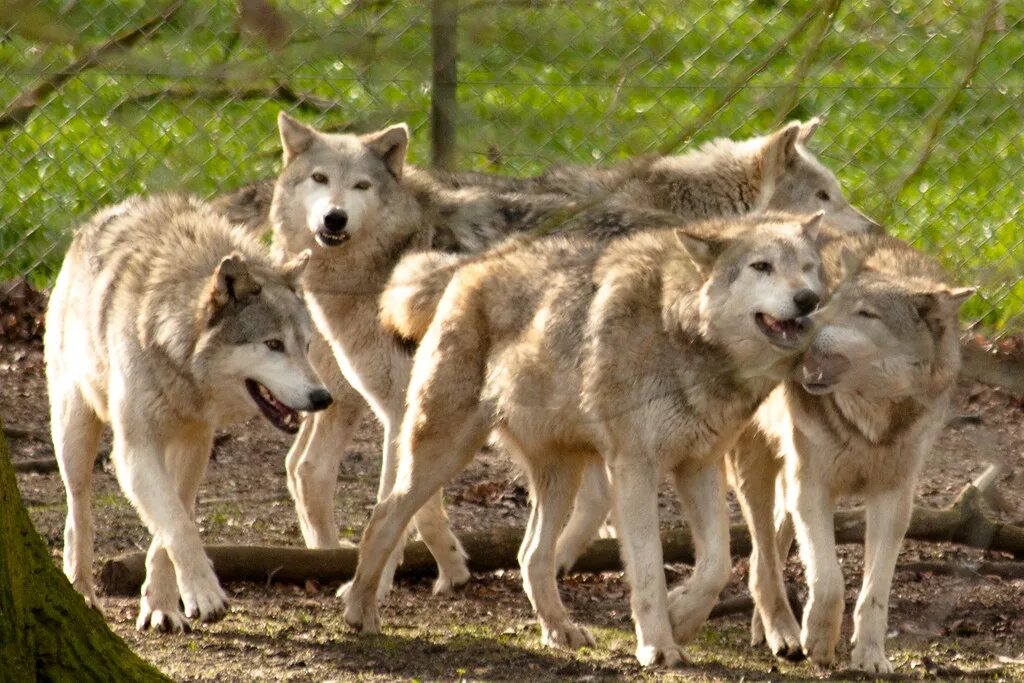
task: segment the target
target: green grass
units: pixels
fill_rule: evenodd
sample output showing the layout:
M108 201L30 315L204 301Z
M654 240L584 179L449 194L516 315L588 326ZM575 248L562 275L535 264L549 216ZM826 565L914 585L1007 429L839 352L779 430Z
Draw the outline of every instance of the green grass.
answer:
M268 98L240 102L168 99L116 105L133 94L184 84L214 85L219 76L232 83L265 84L278 80L338 103L328 114L291 109L312 123L369 129L404 119L414 128L413 162L427 163L430 67L429 3L379 1L354 10L343 0L292 2L285 11L296 31L294 40L277 52L245 39L232 46L236 3L223 0L204 4L192 0L159 37L71 81L42 104L24 126L0 131L0 205L0 279L27 272L40 287L51 282L74 224L97 207L132 193L181 188L207 195L276 171L278 146L273 123L280 104ZM829 119L813 145L837 172L855 203L888 223L895 232L941 258L961 282L980 284L983 292L965 307L964 317L1001 330L1024 311L1024 232L1017 221L1024 183L1024 17L1017 3L1005 3L1002 30L991 33L970 88L957 96L923 172L896 196L895 187L921 148L927 115L957 82L986 2L845 1L797 93L796 106L787 112L788 89L812 31L804 31L693 138L761 133L780 119L825 113ZM462 168L530 174L553 162L606 162L658 148L720 102L730 85L757 64L815 3L777 0L682 5L672 0L537 3L535 8L465 0L459 35L459 163ZM0 99L8 103L40 73L48 73L74 58L70 47L37 44L17 34L0 44ZM79 43L92 46L153 12L150 2L51 1L42 7L70 7L63 19L80 30Z

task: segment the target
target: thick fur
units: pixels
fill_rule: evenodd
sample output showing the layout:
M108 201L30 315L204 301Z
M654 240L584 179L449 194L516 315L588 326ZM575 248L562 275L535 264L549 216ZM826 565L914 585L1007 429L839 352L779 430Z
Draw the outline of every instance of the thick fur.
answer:
M494 190L481 174L430 174L403 163L409 134L401 125L363 136L323 134L282 115L280 122L286 165L274 188L270 220L275 230L275 244L287 253L311 247L315 255L305 283L322 338L314 341L310 358L338 400L331 409L307 422L287 458L288 479L307 545L330 548L338 543L332 503L339 460L345 443L368 403L386 428L381 493L389 490L394 478L394 438L400 423L410 362L405 336L383 326L375 314L378 299L395 264L407 253L429 249L440 252L475 254L512 235L574 231L600 238L677 225L681 216L647 205L624 192L608 202L525 186L528 192ZM680 156L672 166L691 170L677 178L679 193L703 193L701 202L687 204L689 219L728 215L775 200L775 191L766 195L764 177L783 178L803 167L802 142L817 125L793 123L776 134L742 144L751 176L730 152L714 162L688 162ZM463 562L447 551L437 589L444 589L467 576ZM429 320L430 310L413 300L403 313L403 320L421 332ZM345 211L344 237L325 235L325 217L332 209ZM707 177L723 175L730 168L736 177L729 186L716 193L707 190ZM436 513L429 528L445 530L431 541L434 547L450 547L446 521ZM423 264L446 258L428 255ZM697 156L705 160L712 158L706 151ZM387 324L404 325L397 317ZM812 183L800 185L812 193Z
M957 328L957 307L972 290L950 290L942 269L931 259L892 237L861 237L836 240L823 251L826 277L836 290L829 304L814 316L822 327L798 370L797 379L778 388L763 406L729 458L730 473L754 541L749 585L759 609L753 626L756 641L764 634L776 655L794 657L804 653L819 665L833 665L843 610L843 581L835 550L833 514L837 497L848 494L864 496L867 516L864 580L854 613L852 668L880 674L893 670L885 652L888 597L897 556L909 521L917 476L943 424L960 363ZM810 591L801 630L788 606L782 582L782 563L788 554L795 532ZM799 380L818 394L808 393Z
M308 256L282 266L275 265L255 240L206 204L180 195L130 199L100 212L78 230L54 286L46 321L45 352L53 441L68 500L63 568L74 586L93 606L98 606L92 580L93 524L90 506L91 476L103 423L109 423L113 431L113 460L119 482L152 534L138 627L185 630L188 616L210 621L224 615L227 602L203 548L192 516L195 497L209 457L215 427L255 415L260 410L245 381L257 382L293 410L315 410L331 399L305 357L312 326L296 286Z
M706 618L730 572L723 456L761 401L790 370L805 331L781 341L759 326L764 315L787 321L809 311L798 303L822 289L814 240L820 215L803 223L782 215L706 223L685 232L651 231L613 241L554 238L498 248L460 268L449 285L416 355L401 434L399 473L394 489L375 509L362 540L359 564L346 598L346 621L366 633L379 630L376 591L389 558L411 517L469 462L492 430L528 470L534 503L520 555L526 591L540 619L544 643L568 648L594 643L592 636L571 622L557 592L555 544L570 511L584 469L600 462L608 469L613 486L616 516L630 587L641 664L679 663L682 643L688 642ZM665 587L657 515L657 484L666 471L672 474L700 551L692 579L669 596Z

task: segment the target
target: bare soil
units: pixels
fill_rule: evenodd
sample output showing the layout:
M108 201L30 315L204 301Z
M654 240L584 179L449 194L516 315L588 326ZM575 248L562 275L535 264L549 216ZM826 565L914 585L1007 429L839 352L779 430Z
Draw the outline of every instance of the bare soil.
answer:
M367 638L355 636L345 627L333 585L234 584L226 586L233 603L227 619L181 636L135 632L136 598L105 597L105 612L112 627L140 653L176 680L582 680L641 679L749 680L849 679L850 672L822 672L807 664L778 663L765 649L748 645L748 616L740 615L711 621L688 651L692 665L682 670L645 672L636 665L627 591L620 573L569 576L561 582L563 597L577 620L594 630L599 647L572 653L544 649L516 570L476 575L468 587L451 598L431 597L429 580L400 582L382 611L385 636ZM953 678L1024 681L1024 581L977 575L966 578L900 571L891 595L889 652L903 677L947 680ZM286 487L283 462L289 439L259 419L229 429L217 447L197 507L198 522L208 543L301 544L301 535ZM980 423L961 422L946 429L918 488L922 504L943 506L993 459L1003 459L1014 469L1024 472L1024 402L995 390L974 384L960 387L954 413L978 416ZM37 342L0 344L0 415L17 436L10 440L13 461L52 456L41 348ZM524 524L528 505L524 480L503 453L487 451L445 491L454 529L463 531ZM374 501L379 463L380 429L368 419L346 451L334 506L346 537L356 542ZM148 547L149 537L106 463L94 481L98 560ZM55 474L19 474L20 491L33 520L60 565L65 504L61 479ZM1006 560L997 554L945 545L906 543L900 562L924 559L969 564L985 559ZM860 585L861 548L847 545L840 550L850 606ZM992 513L1009 522L1024 523L1024 494L1007 487L1009 509ZM747 559L738 557L726 596L746 593ZM679 524L678 508L666 489L663 496L663 525ZM672 584L686 576L687 566L668 567ZM789 563L789 578L801 584L799 562ZM849 639L849 614L844 634Z

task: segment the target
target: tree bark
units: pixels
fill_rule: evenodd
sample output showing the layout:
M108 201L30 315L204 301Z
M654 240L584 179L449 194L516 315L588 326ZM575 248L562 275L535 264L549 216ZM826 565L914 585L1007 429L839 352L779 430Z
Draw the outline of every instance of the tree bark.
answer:
M89 607L53 563L46 545L36 532L22 504L4 437L0 428L0 664L0 679L21 681L48 680L106 680L161 681L168 680L158 671L131 651L125 643L108 629L101 615Z
M457 23L459 11L459 0L432 0L432 52L433 76L431 98L431 123L432 161L435 168L451 171L455 170L456 154L457 80Z
M213 545L206 549L222 582L240 581L302 583L311 577L323 582L344 581L352 577L358 558L358 548L354 546L331 550L315 550L290 547ZM950 506L941 509L916 507L906 539L939 543L946 542L1011 553L1018 559L1024 559L1024 528L993 521L984 515L978 502L992 478L990 471L964 488ZM466 534L460 537L468 554L470 568L477 572L516 568L518 548L523 536L523 529L506 527ZM145 576L145 553L134 553L105 562L99 583L108 594L136 594ZM618 571L622 568L616 539L599 539L594 541L573 568L574 572ZM669 529L662 533L663 556L666 563L694 563L694 546L687 529ZM436 564L423 542L408 543L398 574L406 576L430 576L436 574ZM837 511L835 518L836 542L842 544L863 543L865 526L863 510ZM730 535L732 555L747 556L751 550L750 534L744 524L732 526Z

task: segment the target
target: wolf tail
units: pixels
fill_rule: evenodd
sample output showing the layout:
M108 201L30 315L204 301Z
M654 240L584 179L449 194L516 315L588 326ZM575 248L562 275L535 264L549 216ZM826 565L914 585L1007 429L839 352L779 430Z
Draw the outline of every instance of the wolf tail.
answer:
M256 181L230 192L225 193L213 198L211 202L215 209L227 216L232 223L243 226L257 235L269 228L269 217L275 183L274 179L269 178Z
M442 296L459 265L466 260L467 256L431 251L406 256L395 268L380 300L380 321L384 328L409 341L419 342L426 333Z

